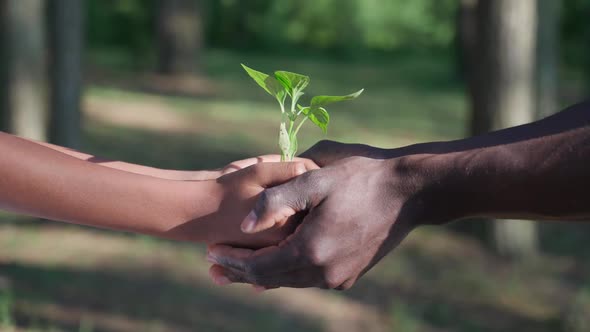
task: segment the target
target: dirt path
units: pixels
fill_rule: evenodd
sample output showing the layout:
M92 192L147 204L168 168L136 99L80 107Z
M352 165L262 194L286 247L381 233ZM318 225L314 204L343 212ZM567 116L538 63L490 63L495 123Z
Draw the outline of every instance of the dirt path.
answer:
M0 229L0 264L8 264L74 271L81 274L98 272L140 277L147 275L156 280L169 280L184 286L202 288L209 294L205 303L212 306L218 301L225 303L245 303L256 307L273 308L282 315L294 316L317 322L327 331L380 331L384 320L372 306L323 291L282 289L266 293L256 297L248 286L215 287L208 279L208 264L204 261L202 248L165 242L152 243L145 239L92 231L74 227L48 227L38 231L34 228L27 228L2 225ZM71 306L53 303L21 305L22 312L72 324L84 319L91 320L96 328L109 331L138 331L144 322L122 314L98 310L84 310ZM174 320L161 317L159 325L165 331L185 331L183 325L175 326ZM204 300L195 299L192 310L200 310L200 302ZM174 302L157 305L175 306ZM26 247L10 243L27 243ZM96 282L95 287L107 286ZM91 301L101 303L100 298ZM143 291L157 293L149 289ZM130 298L122 301L135 301ZM268 315L277 315L269 311ZM69 280L75 284L77 280ZM103 303L100 307L111 303Z

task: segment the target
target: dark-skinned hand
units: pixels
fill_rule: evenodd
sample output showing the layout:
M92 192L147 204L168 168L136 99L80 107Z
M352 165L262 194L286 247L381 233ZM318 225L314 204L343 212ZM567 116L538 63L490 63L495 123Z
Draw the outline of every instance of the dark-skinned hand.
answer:
M384 256L395 247L418 225L431 221L423 209L422 193L426 188L423 178L408 170L415 161L402 158L385 159L385 151L362 145L350 145L331 142L321 142L302 155L313 160L324 168L308 172L288 183L266 190L258 201L254 210L242 224L242 230L247 233L256 233L272 227L289 217L304 210L307 214L295 232L278 245L257 250L252 250L222 246L209 247L208 260L214 264L210 273L215 282L222 285L234 282L251 284L266 288L287 287L314 287L334 289L348 289Z

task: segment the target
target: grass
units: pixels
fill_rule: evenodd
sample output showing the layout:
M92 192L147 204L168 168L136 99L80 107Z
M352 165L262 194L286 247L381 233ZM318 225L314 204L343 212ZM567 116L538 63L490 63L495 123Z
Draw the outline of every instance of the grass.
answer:
M582 245L590 232L588 227L570 226L571 233L557 233L551 225L542 237L553 245L551 253L525 265L498 259L476 241L443 229L425 228L411 235L400 249L390 255L348 293L283 289L256 296L247 286L216 287L209 282L202 246L47 222L0 214L0 330L109 332L130 331L416 331L568 331L587 326L588 281L590 270ZM366 94L353 103L333 106L329 139L391 147L423 141L463 137L467 106L462 91L446 58L433 55L399 56L387 61L335 61L324 58L288 58L214 51L203 61L207 81L215 90L197 97L146 93L138 74L122 71L89 87L85 100L84 150L103 156L166 168L195 169L219 167L235 159L275 152L279 115L274 104L241 72L240 61L266 71L281 68L313 74L310 94L366 88ZM323 137L320 131L310 126L301 137L301 151Z

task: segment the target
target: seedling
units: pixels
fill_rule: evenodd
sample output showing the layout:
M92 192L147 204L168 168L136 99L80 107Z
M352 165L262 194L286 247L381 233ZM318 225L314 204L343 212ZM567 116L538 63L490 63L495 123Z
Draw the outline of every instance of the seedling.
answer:
M303 124L308 119L315 124L326 134L330 118L329 114L325 108L326 105L347 100L352 100L360 96L364 89L362 89L352 94L341 96L316 96L312 98L309 106L302 106L298 103L300 99L304 94L304 89L310 84L310 77L303 75L285 71L276 71L273 76L268 75L250 68L242 64L242 66L253 80L268 93L276 98L280 106L282 116L279 131L279 147L281 151L281 161L292 161L298 149L297 135ZM286 108L287 97L289 97L290 101ZM303 117L298 123L298 120L302 115Z

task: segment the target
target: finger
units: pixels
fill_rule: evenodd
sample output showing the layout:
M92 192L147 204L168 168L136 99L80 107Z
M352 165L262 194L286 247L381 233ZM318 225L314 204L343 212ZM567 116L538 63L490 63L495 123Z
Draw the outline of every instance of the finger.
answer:
M235 161L229 164L222 169L221 174L224 175L229 174L256 164L263 163L276 163L281 162L281 156L276 154L271 155L264 155L256 157L249 158L241 160ZM304 158L294 158L293 161L296 162L303 162L307 170L317 169L319 166L315 164L312 160Z
M222 286L234 283L238 283L251 284L246 278L245 273L234 270L230 268L226 268L220 265L215 264L210 269L210 276L214 283L218 285Z
M290 217L303 210L307 207L307 199L304 185L300 182L290 182L285 184L263 191L258 198L254 208L246 217L241 225L241 230L245 233L252 234L268 229L281 224ZM279 181L286 181L305 172L302 163L267 163L265 164L256 165L256 172L260 178L259 183L262 185L275 185Z
M312 287L327 288L322 275L322 268L310 265L308 261L297 248L297 243L303 240L301 232L297 231L278 246L264 248L256 251L234 248L227 246L218 245L211 249L210 256L215 259L212 263L216 264L215 274L211 277L215 280L219 279L218 283L224 285L228 283L246 283L271 289L281 287L304 288Z
M243 250L225 246L217 246L211 250L210 257L215 260L215 264L222 266L225 270L216 270L233 282L244 282L261 286L273 287L282 286L279 279L285 272L303 270L305 265L294 245L290 241L285 241L283 245L264 248L250 253Z
M225 270L222 266L218 265L212 265L209 270L209 275L212 280L215 284L219 286L223 286L231 284L233 282L227 276L228 273Z
M230 268L242 271L246 269L244 265L234 265L236 264L244 262L254 254L254 250L241 248L235 248L230 246L222 245L212 245L208 247L207 260L209 263L221 265L227 268Z
M272 187L286 182L306 172L307 170L305 163L301 162L270 162L268 163L261 163L251 166L246 170L251 173L251 175L256 184L262 187Z
M248 167L259 163L270 162L280 162L281 160L280 155L264 155L262 156L254 157L241 160L235 161L229 164L222 170L222 174L228 174Z
M279 272L275 274L265 275L254 275L228 268L224 268L216 264L216 278L220 278L219 285L226 285L225 282L234 283L243 283L250 284L257 289L265 288L266 290L284 287L297 288L305 288L314 287L327 289L328 287L320 276L321 272L319 268L313 267L303 267L295 270Z

